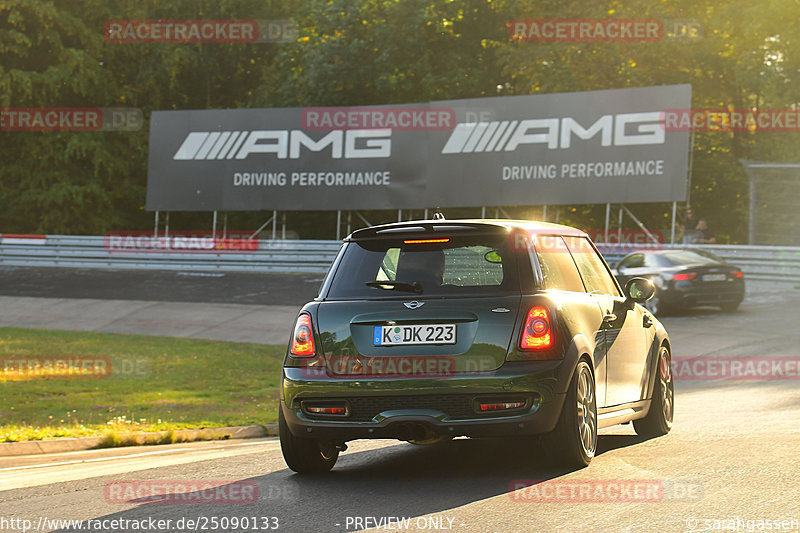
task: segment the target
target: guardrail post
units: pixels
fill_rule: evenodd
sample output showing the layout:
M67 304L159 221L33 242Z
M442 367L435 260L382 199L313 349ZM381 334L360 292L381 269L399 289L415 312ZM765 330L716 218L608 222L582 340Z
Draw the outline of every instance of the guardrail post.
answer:
M677 210L677 202L673 200L672 207L672 218L670 238L670 244L674 244L675 240L675 230Z
M748 233L748 244L753 245L755 244L755 215L757 204L756 199L755 174L748 171L749 177L749 210Z

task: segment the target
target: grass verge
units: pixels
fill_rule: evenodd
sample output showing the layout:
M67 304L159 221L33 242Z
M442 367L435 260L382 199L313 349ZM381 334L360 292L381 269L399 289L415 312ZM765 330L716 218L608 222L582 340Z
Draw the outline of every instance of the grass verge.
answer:
M276 423L280 372L285 347L281 346L175 338L14 328L0 328L0 443L61 437L104 436L111 446L119 434L143 431L166 431L270 423Z

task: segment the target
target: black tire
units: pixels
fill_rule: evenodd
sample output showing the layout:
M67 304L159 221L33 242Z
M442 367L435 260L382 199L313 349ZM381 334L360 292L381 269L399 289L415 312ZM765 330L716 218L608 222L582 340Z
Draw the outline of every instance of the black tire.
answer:
M296 437L290 431L284 417L282 409L279 405L279 434L282 453L288 467L297 473L304 474L324 473L330 471L337 461L339 452L332 444L324 443L318 439Z
M570 468L582 468L588 466L596 453L598 428L597 419L596 391L593 373L589 365L585 360L580 360L575 370L556 427L547 437L545 441L549 452L559 465Z
M741 303L741 301L737 302L721 304L720 306L721 310L727 312L733 312L737 310Z
M672 429L674 414L674 383L671 365L671 357L668 348L662 345L660 349L651 403L648 413L645 418L633 421L633 425L637 434L647 438L662 436L668 433Z

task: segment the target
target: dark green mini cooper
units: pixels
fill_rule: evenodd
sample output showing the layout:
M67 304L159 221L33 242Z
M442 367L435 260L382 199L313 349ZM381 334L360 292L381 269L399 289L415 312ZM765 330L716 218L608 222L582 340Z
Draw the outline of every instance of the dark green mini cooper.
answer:
M629 280L623 293L587 234L566 226L527 221L438 219L383 225L359 230L346 238L315 300L305 305L296 320L283 369L279 418L280 442L289 468L302 473L329 471L350 439L393 438L419 444L433 443L461 436L476 437L544 435L547 449L565 466L587 466L596 452L598 428L631 421L640 435L657 436L669 432L673 417L673 387L668 332L641 304L653 294L652 282L641 277Z

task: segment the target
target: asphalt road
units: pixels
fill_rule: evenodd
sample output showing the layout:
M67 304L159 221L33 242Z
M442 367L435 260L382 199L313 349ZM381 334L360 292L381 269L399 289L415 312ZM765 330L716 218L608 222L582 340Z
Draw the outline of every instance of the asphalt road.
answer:
M167 336L285 345L296 315L301 306L316 296L323 276L319 274L233 273L9 267L0 267L0 326Z
M76 299L131 300L161 302L222 303L260 305L295 305L299 307L316 296L323 276L319 274L304 274L229 272L229 273L164 271L15 267L1 266L0 271L0 295L7 296Z
M589 468L571 472L552 468L540 446L521 440L457 440L443 446L421 447L390 441L356 441L329 475L304 478L285 469L276 440L202 443L0 459L0 531L22 531L26 523L8 522L12 519L30 520L30 530L72 530L47 521L101 519L98 530L161 531L217 530L264 531L277 523L279 531L338 532L360 530L384 521L375 531L404 530L478 532L534 531L557 532L679 532L800 530L800 380L763 377L746 380L676 380L676 424L668 436L645 441L635 435L629 425L602 430L598 455ZM672 337L675 356L710 361L716 358L777 356L798 358L800 290L788 289L750 297L736 314L702 310L663 319ZM184 500L146 503L139 499L154 485L189 491ZM209 491L202 481L228 487ZM144 526L131 521L154 519ZM186 519L200 521L186 528ZM398 523L393 517L410 519Z

